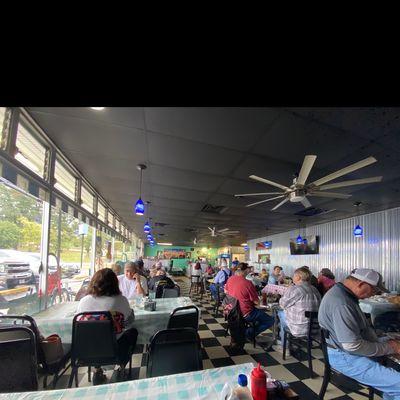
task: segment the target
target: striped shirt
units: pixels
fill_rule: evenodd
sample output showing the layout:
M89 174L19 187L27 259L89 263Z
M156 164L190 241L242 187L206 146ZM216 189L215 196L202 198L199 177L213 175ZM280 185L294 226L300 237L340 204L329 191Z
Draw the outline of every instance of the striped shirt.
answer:
M305 311L318 311L319 305L321 301L321 296L317 289L308 282L302 282L302 284L290 286L280 300L279 304L284 309L285 313L286 321L291 333L295 336L307 336L309 319L305 317Z

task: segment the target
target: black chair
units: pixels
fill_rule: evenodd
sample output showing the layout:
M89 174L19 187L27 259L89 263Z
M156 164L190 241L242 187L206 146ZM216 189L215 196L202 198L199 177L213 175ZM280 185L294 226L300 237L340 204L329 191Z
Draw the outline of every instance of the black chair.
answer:
M176 329L170 329L159 331L154 335L149 345L147 355L147 362L146 377L154 377L201 370L203 370L200 339L196 330L192 328L178 328Z
M38 390L37 362L36 351L36 345L35 334L27 327L19 325L8 325L0 328L0 385L0 392L9 392L32 391Z
M115 333L113 319L110 312L100 311L78 313L73 319L72 336L71 363L71 374L68 387L71 387L74 379L76 387L78 387L78 367L88 366L88 380L91 381L91 366L99 367L103 365L112 365L119 364L120 360L118 356L118 346ZM79 320L80 318L93 315L100 316L105 319L98 320L96 319L83 320ZM129 359L129 378L131 375L132 356ZM134 349L130 349L129 354L131 356Z
M286 326L284 330L283 351L283 360L287 359L286 358L286 350L289 346L289 350L293 344L300 348L305 344L307 348L307 356L310 374L310 378L314 377L312 362L312 349L320 348L320 327L318 321L318 312L305 311L305 317L309 319L307 334L306 336L294 336ZM314 343L318 344L315 346L312 344Z
M356 380L351 378L332 368L329 362L329 359L327 351L327 346L326 339L329 338L329 332L321 327L321 346L324 358L325 367L324 372L323 380L320 391L319 395L319 399L323 400L326 392L327 387L332 377L330 376L343 378L348 381L352 383L357 385L361 385L368 389L368 394L361 392L362 391L352 389L352 391L358 394L366 397L370 400L374 400L374 388L370 386L361 384Z
M19 315L7 315L5 316L0 316L0 324L4 322L17 324L17 321L24 326L29 328L34 333L35 337L37 360L38 363L42 368L40 372L44 375L43 384L43 388L47 389L47 379L49 375L54 375L52 384L52 388L55 389L58 380L66 371L69 367L68 361L71 355L71 343L62 343L63 351L64 355L61 359L53 363L48 363L41 345L40 332L35 321L31 316L25 315L17 316Z
M199 289L202 296L204 290L203 289L203 284L201 276L197 275L191 275L191 284L189 292L189 296L191 294L192 290L197 294L199 294Z
M220 284L215 284L216 289L216 298L212 297L214 301L213 308L214 317L217 318L219 314L219 309L222 303L223 298L225 297L225 293L223 292L221 287Z
M162 297L163 298L173 298L180 297L180 288L176 283L175 286L172 288L163 288Z
M184 328L188 327L198 330L199 318L199 311L197 307L192 305L193 306L179 307L173 310L170 315L168 324L167 329L180 328Z
M373 323L374 329L379 330L385 333L388 332L399 332L400 330L400 312L398 311L389 311L391 312L387 312L377 315L375 318Z

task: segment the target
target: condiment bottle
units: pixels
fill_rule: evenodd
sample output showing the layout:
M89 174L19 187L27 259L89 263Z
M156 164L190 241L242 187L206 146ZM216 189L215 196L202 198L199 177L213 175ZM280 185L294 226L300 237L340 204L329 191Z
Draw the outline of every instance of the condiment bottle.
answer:
M262 370L259 362L258 366L254 368L251 372L250 378L251 382L251 393L253 397L254 400L265 400L268 398L267 397L266 375L263 369Z

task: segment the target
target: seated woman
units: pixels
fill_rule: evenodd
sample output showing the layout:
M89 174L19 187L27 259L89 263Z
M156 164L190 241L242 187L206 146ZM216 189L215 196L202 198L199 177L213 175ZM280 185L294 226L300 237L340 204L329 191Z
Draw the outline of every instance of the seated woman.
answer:
M206 274L209 276L212 276L214 274L214 270L211 265L212 264L209 264L206 270Z
M329 268L322 268L319 274L318 275L318 283L317 287L322 297L332 286L336 284L334 275L330 270Z
M268 274L265 268L264 267L259 275L259 279L260 277L261 281L266 283L268 279Z
M270 275L268 279L268 284L275 284L275 285L279 284L283 284L284 282L285 275L284 274L282 271L283 270L282 267L278 266L275 266L272 273Z
M124 316L123 327L129 326L134 320L134 312L130 307L127 298L122 295L119 287L117 277L113 271L107 267L96 272L91 279L86 296L81 299L78 305L77 313L96 311L104 311L119 312ZM135 328L131 327L116 335L118 346L118 356L120 360L120 371L124 370L125 366L129 360L129 350L132 346L134 348L137 340L138 332ZM97 367L95 372L93 383L95 384L104 382L106 378L101 367Z

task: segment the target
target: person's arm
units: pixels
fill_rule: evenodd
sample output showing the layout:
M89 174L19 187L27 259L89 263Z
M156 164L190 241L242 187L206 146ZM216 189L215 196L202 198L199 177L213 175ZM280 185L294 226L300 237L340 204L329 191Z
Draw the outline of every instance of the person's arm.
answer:
M137 294L145 295L145 291L143 287L142 286L141 278L139 274L137 272L134 276L136 279L136 290Z
M366 340L361 335L360 327L358 322L359 318L357 311L348 306L341 306L334 310L332 318L334 326L335 336L345 351L357 355L371 357L395 353L400 350L400 345L395 341L390 341L382 343L375 341Z
M258 294L252 282L251 281L251 286L248 286L248 290L250 299L255 305L258 305L260 301L258 295Z
M296 287L297 286L290 286L286 291L281 298L279 302L279 305L284 309L288 308L292 306L298 301L299 297L299 292Z

